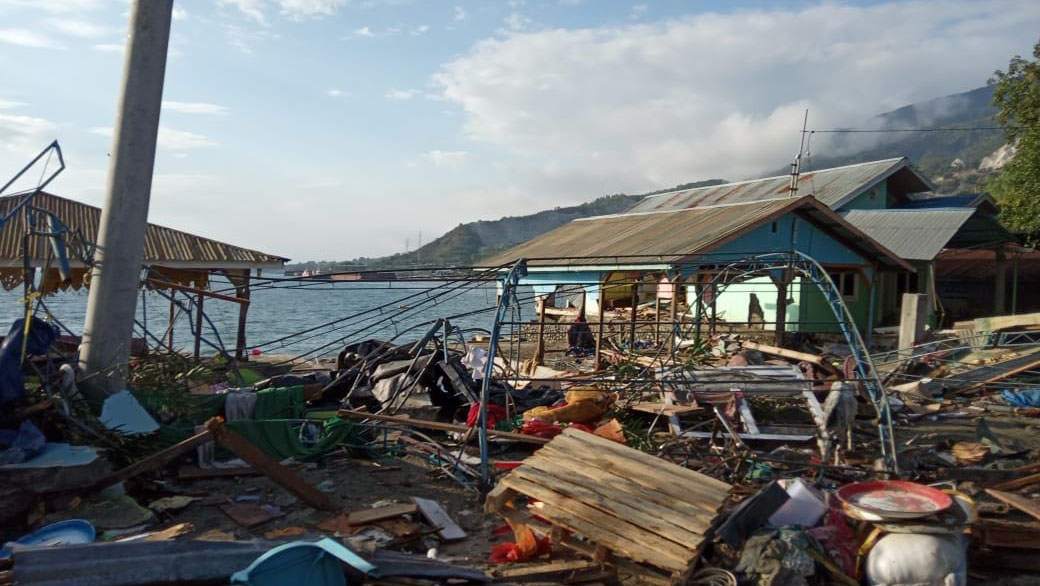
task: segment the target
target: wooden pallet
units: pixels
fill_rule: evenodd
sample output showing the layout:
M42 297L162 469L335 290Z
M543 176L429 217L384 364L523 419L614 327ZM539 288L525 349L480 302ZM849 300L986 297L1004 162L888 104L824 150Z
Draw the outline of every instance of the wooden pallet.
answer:
M514 513L505 506L518 493L536 501L529 506L531 512L557 528L584 536L585 547L573 547L610 563L612 557L657 568L676 581L682 580L695 566L707 534L732 487L725 483L661 459L582 431L568 429L539 450L501 480L487 497L486 510L509 516ZM579 545L572 539L566 545Z

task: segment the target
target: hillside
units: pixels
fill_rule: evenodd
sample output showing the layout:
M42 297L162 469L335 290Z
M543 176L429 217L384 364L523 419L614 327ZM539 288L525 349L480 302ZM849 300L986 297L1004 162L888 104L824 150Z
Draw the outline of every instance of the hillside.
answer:
M575 206L557 208L522 216L512 216L490 221L484 220L460 224L442 236L414 251L372 259L358 259L357 262L364 262L371 268L419 266L464 266L471 265L495 252L519 244L578 218L624 212L645 196L669 190L719 184L724 182L721 178L676 186L672 188L639 195L614 194L600 197L592 201Z
M983 160L1006 144L1001 130L981 130L977 131L945 131L836 134L831 141L816 148L804 171L907 155L915 166L935 182L939 191L945 193L970 192L980 190L988 174L978 170ZM996 126L992 102L993 86L986 86L977 89L910 105L882 114L867 122L866 127L873 129L975 128ZM789 172L785 168L776 174Z

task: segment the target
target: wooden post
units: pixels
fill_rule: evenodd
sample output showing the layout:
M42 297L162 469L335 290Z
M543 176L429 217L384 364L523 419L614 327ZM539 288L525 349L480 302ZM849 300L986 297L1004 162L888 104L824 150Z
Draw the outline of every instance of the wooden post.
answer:
M660 317L661 307L661 301L659 291L659 283L657 293L655 296L655 314L654 337L655 346L660 343L660 329L661 321Z
M901 302L901 316L899 328L898 345L901 357L908 358L913 355L910 348L922 340L928 311L927 305L929 297L925 294L904 293Z
M196 299L195 331L194 346L194 351L193 355L196 360L200 359L201 349L201 343L203 319L203 307L204 297L200 292Z
M226 426L219 419L211 419L206 425L208 431L226 448L261 472L273 481L292 493L310 506L322 510L332 510L336 508L328 496L304 481L292 471L283 466L260 449Z
M994 315L1004 315L1006 311L1006 258L1002 249L996 249L996 272L994 296Z
M772 279L777 288L776 309L775 338L774 344L779 347L783 346L784 337L786 332L786 316L788 289L788 284L787 271L784 270L782 276L778 279Z
M599 286L598 309L598 314L597 331L595 353L594 364L597 371L600 367L601 352L604 333L605 296L606 290L605 285L605 281L601 281Z
M536 301L536 307L539 317L538 335L533 360L534 366L543 365L544 355L544 337L546 310L546 305L550 296L540 296Z
M635 352L636 332L636 327L638 303L638 297L639 285L637 281L632 281L632 296L631 300L632 304L630 314L630 336L629 352Z
M246 335L247 315L249 303L241 303L239 307L238 325L235 357L237 361L249 360L246 354ZM236 293L237 297L248 300L250 297L250 270L245 268L244 273L241 277L242 281L236 284Z
M670 312L670 321L671 325L669 329L670 333L669 338L669 348L670 352L675 352L677 333L681 332L682 328L678 324L678 319L679 288L682 282L682 277L677 275L672 281L672 298Z
M174 351L174 330L176 318L176 308L175 295L172 290L170 294L169 317L168 322L167 345L172 354Z

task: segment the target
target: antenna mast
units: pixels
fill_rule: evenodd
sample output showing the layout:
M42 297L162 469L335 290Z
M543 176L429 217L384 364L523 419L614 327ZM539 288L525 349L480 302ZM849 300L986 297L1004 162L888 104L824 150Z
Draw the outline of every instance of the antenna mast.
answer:
M805 148L805 142L807 134L807 129L808 107L804 114L802 131L800 137L800 144L798 154L791 165L791 181L789 187L790 197L796 197L798 190L801 162L802 155Z

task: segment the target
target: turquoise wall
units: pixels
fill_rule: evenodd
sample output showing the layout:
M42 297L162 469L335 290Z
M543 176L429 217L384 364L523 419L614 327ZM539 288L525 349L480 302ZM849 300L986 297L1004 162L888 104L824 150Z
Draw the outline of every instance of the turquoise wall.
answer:
M851 201L835 211L845 211L855 209L888 209L889 205L887 194L887 182L883 181L875 186L871 189L858 196Z

